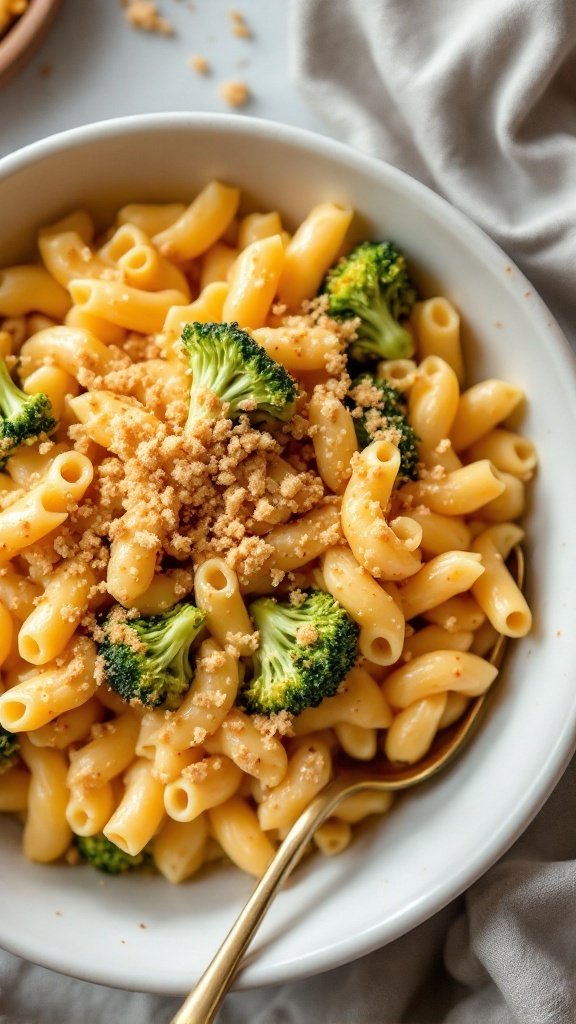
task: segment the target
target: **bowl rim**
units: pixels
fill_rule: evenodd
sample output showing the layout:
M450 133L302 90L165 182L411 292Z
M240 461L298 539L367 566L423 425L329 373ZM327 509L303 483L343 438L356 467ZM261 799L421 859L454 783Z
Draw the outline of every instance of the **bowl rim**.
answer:
M440 214L450 230L459 232L465 243L489 259L500 258L514 271L503 279L502 286L518 298L529 289L531 293L531 314L550 339L550 355L557 373L562 373L576 400L576 359L568 341L542 299L508 254L466 215L428 187L392 165L334 139L303 129L277 122L232 114L214 114L187 112L163 112L108 119L71 129L32 143L0 159L0 182L32 165L56 154L107 139L134 134L209 129L288 144L308 154L329 157L355 171L377 177L385 189L390 184L406 198L413 199ZM446 878L414 904L408 906L390 923L370 926L361 932L343 939L330 940L320 949L303 952L270 965L250 962L234 983L237 989L276 984L324 972L365 955L400 937L430 918L473 884L514 844L537 814L563 774L576 748L576 699L563 720L563 726L514 810L500 822L500 827ZM125 973L120 977L112 978L96 966L82 975L86 980L118 987L141 988L141 981ZM43 958L35 954L35 962L63 973L67 972L54 951L48 950ZM31 953L19 941L5 945L8 950L28 958ZM167 989L151 979L147 990L165 994ZM576 655L575 637L571 642Z
M24 65L42 41L58 11L62 0L33 0L0 40L0 86L7 83Z

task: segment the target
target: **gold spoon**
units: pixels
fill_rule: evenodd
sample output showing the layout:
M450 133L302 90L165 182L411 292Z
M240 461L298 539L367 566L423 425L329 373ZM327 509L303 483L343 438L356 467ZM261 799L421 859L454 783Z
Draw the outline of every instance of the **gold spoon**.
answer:
M345 798L364 791L402 791L428 780L450 762L468 740L486 699L488 691L473 701L464 716L450 729L443 730L427 756L416 764L397 767L382 759L372 762L370 773L363 767L350 767L331 782L315 797L294 823L207 969L169 1024L211 1024L236 974L244 955L278 890L302 857L315 832ZM521 589L524 581L524 558L521 550L517 545L514 549L516 581ZM489 661L499 668L507 639L500 634L495 643Z

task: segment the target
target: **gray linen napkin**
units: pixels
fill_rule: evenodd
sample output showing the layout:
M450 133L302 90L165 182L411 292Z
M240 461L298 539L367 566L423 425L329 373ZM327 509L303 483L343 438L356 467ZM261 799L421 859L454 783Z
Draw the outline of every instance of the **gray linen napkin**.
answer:
M487 230L524 269L574 342L576 333L576 5L565 0L292 0L293 67L296 80L317 112L327 119L340 137L399 166L443 194ZM400 940L347 967L302 982L229 996L218 1019L219 1024L573 1024L576 1020L576 769L573 763L539 817L512 850L459 900ZM165 1024L173 1014L179 1001L121 992L67 979L0 952L0 1024Z
M315 111L326 119L342 139L390 162L432 187L483 227L520 265L573 339L576 310L576 5L570 0L292 0L293 76Z

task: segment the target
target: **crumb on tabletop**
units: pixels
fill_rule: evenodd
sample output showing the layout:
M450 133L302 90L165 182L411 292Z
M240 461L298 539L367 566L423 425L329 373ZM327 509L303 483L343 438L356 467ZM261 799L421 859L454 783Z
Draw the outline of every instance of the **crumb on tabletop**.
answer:
M171 36L175 34L175 29L171 22L161 14L156 3L151 0L122 0L122 4L126 8L125 15L127 22L133 27L141 31L152 32L160 35Z
M234 108L239 108L244 106L251 100L251 93L247 84L240 80L230 80L220 83L218 90L219 94L226 104Z
M251 39L253 37L253 33L244 16L238 9L232 9L228 11L232 26L232 34L239 38Z
M188 64L189 68L199 75L204 76L209 75L211 68L208 59L204 56L200 54L193 54L188 59Z

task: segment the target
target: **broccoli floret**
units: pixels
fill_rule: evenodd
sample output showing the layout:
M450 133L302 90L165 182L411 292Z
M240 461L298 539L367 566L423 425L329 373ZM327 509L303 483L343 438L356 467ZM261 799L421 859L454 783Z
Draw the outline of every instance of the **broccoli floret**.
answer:
M9 458L20 445L33 443L40 435L52 432L58 423L53 416L51 404L47 396L42 393L27 395L19 389L10 376L4 360L0 358L0 470L4 467Z
M6 730L0 724L0 775L12 766L19 749L19 743L18 736Z
M265 597L252 602L249 611L260 634L260 645L254 656L254 675L242 690L240 699L249 712L268 715L283 709L296 716L306 708L317 706L324 698L335 694L340 683L356 661L359 628L340 604L329 594L319 590L311 590L299 606Z
M391 242L363 242L356 246L349 255L344 257L328 273L321 288L328 298L328 313L335 318L360 318L360 324L356 338L350 346L350 355L361 363L369 359L393 359L410 357L414 349L412 335L399 323L400 319L409 315L416 299L416 291L408 275L405 258Z
M153 862L150 854L143 852L133 856L123 851L103 835L96 835L88 837L74 836L74 844L82 859L88 862L93 867L98 870L111 875L123 874L136 869L151 867Z
M397 482L401 483L418 478L419 448L419 438L409 421L407 413L407 403L403 394L386 381L369 374L363 374L354 381L346 402L352 413L358 443L362 449L381 436L389 436L399 449L401 458Z
M192 375L188 427L199 418L213 417L218 414L220 403L226 403L225 413L231 420L247 412L255 422L269 417L286 422L293 416L297 395L296 383L283 366L271 359L262 347L235 323L193 323L185 324L181 339L187 352Z
M104 638L99 644L99 653L102 658L107 683L125 702L136 702L151 707L161 706L169 710L177 710L190 685L193 673L190 661L190 650L204 623L206 614L191 603L180 603L162 615L126 619L122 609L117 606L109 613L103 625Z

